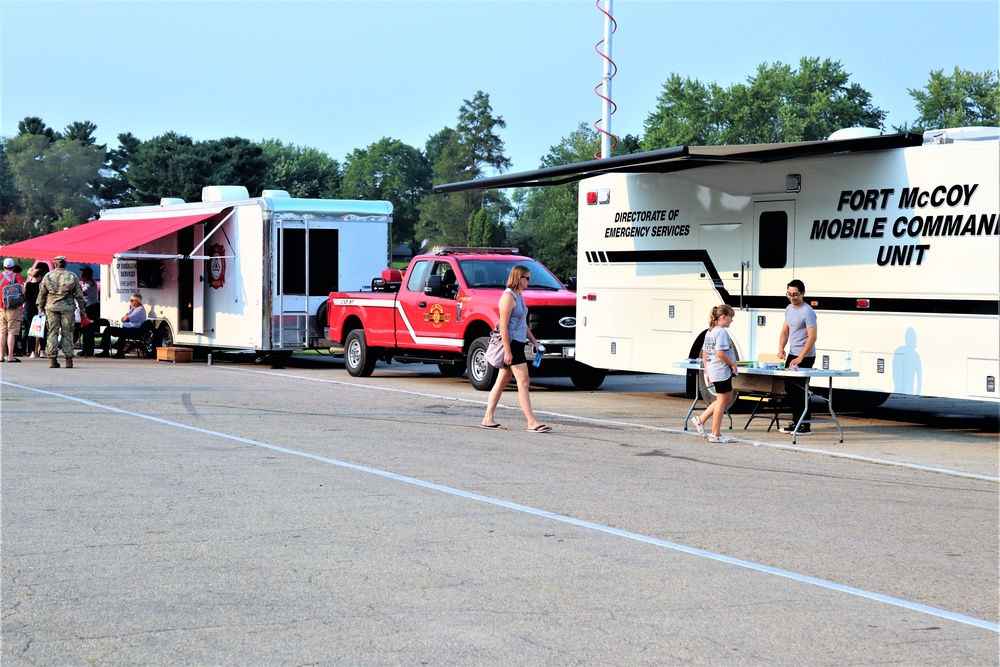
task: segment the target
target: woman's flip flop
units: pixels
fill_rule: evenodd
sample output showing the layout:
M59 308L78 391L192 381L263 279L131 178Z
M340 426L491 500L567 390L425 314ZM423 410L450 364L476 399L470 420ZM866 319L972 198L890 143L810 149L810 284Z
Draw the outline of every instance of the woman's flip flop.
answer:
M498 423L493 424L489 425L480 424L479 428L490 430L507 430L507 428Z
M531 429L527 429L528 432L539 433L543 433L551 431L552 429L551 427L545 424L541 424Z

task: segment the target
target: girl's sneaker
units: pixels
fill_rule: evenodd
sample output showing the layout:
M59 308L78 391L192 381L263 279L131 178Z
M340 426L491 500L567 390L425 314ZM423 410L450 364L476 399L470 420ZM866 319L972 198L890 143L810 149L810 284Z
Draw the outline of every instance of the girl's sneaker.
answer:
M703 425L698 416L695 416L690 419L692 425L697 431L700 436L705 437L706 433Z
M715 436L713 435L709 437L709 442L716 443L728 443L733 442L733 439L723 435Z

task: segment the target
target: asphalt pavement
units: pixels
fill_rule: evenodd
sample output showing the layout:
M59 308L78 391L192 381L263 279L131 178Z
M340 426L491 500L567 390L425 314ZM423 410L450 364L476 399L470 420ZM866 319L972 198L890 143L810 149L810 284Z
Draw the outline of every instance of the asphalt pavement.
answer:
M249 358L214 355L215 364L83 359L72 369L48 369L44 360L0 365L0 492L2 496L2 664L7 665L530 665L819 664L996 665L1000 660L998 596L998 441L996 404L894 397L872 414L842 414L845 442L825 423L795 445L758 419L744 432L745 415L734 414L733 444L711 444L684 429L683 381L674 377L612 374L600 390L582 393L558 378L533 381L532 404L553 432L527 433L514 390L506 393L496 417L508 430L478 429L486 398L461 378L444 378L431 366L379 365L371 378L351 378L336 359L294 359L284 370L251 364Z

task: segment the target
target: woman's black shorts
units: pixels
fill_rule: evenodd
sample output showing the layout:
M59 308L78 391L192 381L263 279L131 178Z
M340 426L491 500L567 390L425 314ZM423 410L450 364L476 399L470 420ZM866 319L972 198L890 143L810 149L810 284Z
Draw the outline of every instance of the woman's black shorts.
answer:
M526 341L520 341L512 340L511 343L512 361L511 366L515 366L519 364L526 364L525 350L527 343Z
M725 380L721 381L717 381L713 383L714 389L717 394L723 394L732 392L733 388L732 383L732 378L731 376Z

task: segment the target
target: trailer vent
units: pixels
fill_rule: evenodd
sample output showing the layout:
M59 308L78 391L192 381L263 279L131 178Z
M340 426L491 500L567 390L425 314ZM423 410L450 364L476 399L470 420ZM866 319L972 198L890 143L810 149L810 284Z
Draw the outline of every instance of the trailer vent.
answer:
M159 205L162 207L181 204L184 204L185 202L183 198L178 198L166 197L161 199Z
M247 188L243 186L228 186L205 186L202 190L202 202L214 202L230 200L247 199L249 195Z

